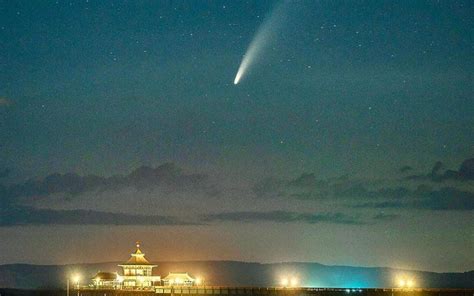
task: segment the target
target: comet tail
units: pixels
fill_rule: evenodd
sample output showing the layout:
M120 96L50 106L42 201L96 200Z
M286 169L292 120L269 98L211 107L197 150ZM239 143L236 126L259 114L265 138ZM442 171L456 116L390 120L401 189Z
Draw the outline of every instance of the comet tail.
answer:
M271 14L264 22L260 27L257 32L250 44L242 60L234 80L234 84L238 84L249 68L261 54L263 50L269 42L269 41L273 36L284 15L284 11L285 5L288 1L283 1L278 5L274 8Z

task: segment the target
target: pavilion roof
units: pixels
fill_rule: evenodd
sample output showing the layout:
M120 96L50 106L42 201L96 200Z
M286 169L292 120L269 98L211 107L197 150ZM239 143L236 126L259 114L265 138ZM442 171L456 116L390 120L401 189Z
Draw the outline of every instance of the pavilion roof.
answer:
M99 271L93 278L93 279L98 280L116 280L118 276L117 273L109 272L103 272Z
M162 280L169 281L167 280L172 280L176 281L178 279L184 282L185 281L195 281L195 279L190 276L187 272L171 272Z
M131 256L125 263L121 264L120 265L120 266L133 265L144 265L157 266L152 264L145 258L145 253L143 253L140 249L140 244L138 241L136 244L136 248L135 252L131 254Z

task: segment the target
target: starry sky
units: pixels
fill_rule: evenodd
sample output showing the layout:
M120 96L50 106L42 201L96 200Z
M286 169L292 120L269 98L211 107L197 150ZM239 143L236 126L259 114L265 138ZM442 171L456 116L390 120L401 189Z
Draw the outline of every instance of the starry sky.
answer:
M247 1L12 1L0 0L0 242L0 264L20 262L46 264L124 260L136 240L142 240L152 260L239 260L265 262L302 261L363 266L386 266L438 271L474 270L474 147L473 19L471 1L288 1L264 46L238 86L233 83L242 58L258 30L280 2L263 0ZM106 254L95 250L113 246Z

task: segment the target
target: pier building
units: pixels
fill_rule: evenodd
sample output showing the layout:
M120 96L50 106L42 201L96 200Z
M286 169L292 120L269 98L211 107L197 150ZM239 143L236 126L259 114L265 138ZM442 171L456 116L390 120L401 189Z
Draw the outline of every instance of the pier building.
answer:
M136 251L130 255L132 256L124 263L119 265L123 270L123 275L121 276L122 282L123 287L130 287L143 288L156 286L161 285L161 276L153 276L153 268L157 266L157 265L152 264L145 258L145 254L140 250L140 243L136 242Z
M135 251L131 254L129 259L125 262L117 266L122 268L121 273L117 272L107 272L99 271L92 279L91 288L100 289L110 289L143 290L152 290L156 287L167 286L193 286L201 281L199 279L198 281L186 272L170 272L166 277L162 279L161 276L153 274L153 270L157 265L150 263L141 249L140 242L137 242Z

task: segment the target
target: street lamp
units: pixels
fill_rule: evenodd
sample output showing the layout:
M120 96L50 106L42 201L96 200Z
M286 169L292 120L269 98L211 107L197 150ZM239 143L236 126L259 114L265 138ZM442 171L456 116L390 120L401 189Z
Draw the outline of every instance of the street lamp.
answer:
M81 275L79 274L74 274L74 275L67 277L67 296L71 295L70 294L70 282L72 279L73 284L77 285L76 286L78 296L79 294L79 283L81 279Z
M121 288L122 284L124 280L124 278L118 274L117 275L116 280L118 284L117 283L117 288Z
M400 288L404 288L406 286L406 282L405 279L400 279L398 283L398 284Z
M199 277L197 277L195 281L196 285L198 285L198 286L202 284L203 283L203 279Z
M79 285L81 278L82 277L78 274L75 274L72 279L73 279L73 281L75 284L77 289L79 289Z

